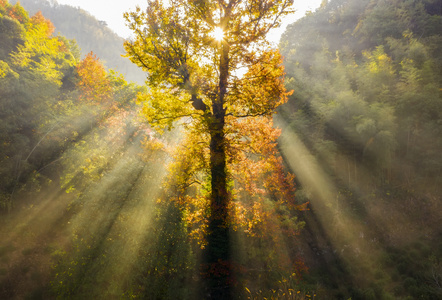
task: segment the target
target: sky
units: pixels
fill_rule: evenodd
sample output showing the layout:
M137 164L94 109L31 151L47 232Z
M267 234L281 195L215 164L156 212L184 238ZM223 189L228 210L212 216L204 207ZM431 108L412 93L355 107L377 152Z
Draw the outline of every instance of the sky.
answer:
M125 0L121 1L97 0L56 0L60 4L65 4L81 8L88 12L99 20L106 21L110 29L112 30L120 36L124 38L130 38L131 32L125 24L125 21L122 14L125 12L134 10L137 5L142 8L146 7L146 0ZM278 43L281 35L284 31L285 27L305 15L305 12L309 10L313 11L320 6L322 0L294 0L294 6L297 11L296 13L285 18L281 27L270 32L268 38L271 42Z

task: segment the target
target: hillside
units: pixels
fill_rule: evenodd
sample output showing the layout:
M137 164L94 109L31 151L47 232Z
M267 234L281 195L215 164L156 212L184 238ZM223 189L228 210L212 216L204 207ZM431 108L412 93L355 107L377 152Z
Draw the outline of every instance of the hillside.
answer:
M179 5L163 7L155 1L131 14L128 21L140 34L125 46L133 63L119 56L123 40L86 12L54 1L22 0L29 12L18 3L0 0L0 299L276 299L314 300L442 299L442 34L442 0L330 0L286 28L278 49L270 49L265 40L266 29L272 26L280 1L231 1L235 14L227 7L223 12L231 18L230 29L211 37L213 24L220 12L219 1L173 2ZM133 77L136 63L151 74L142 86L127 82L114 68ZM115 60L121 67L104 66ZM265 11L267 19L254 18ZM250 4L248 12L241 8L244 3ZM237 76L237 71L247 69L243 76ZM82 43L82 51L72 38Z
M442 256L441 239L442 155L442 59L442 2L434 0L409 1L355 0L333 0L323 3L322 7L288 27L281 40L280 47L285 59L287 87L294 90L290 100L280 111L280 125L285 126L281 147L288 163L298 178L298 199L310 200L311 211L307 218L306 240L312 274L316 273L320 282L334 289L336 298L349 297L356 299L402 299L408 297L415 299L441 299L440 279L442 275L438 257Z
M69 39L74 39L80 48L82 57L92 51L103 61L106 67L113 69L121 73L125 76L126 80L135 82L139 84L143 84L145 79L145 74L127 59L120 56L125 54L123 46L124 40L107 27L105 23L101 22L87 12L77 7L59 4L55 1L39 0L20 0L20 4L32 15L41 10L44 17L51 20L55 27L55 32ZM13 0L9 2L14 5L17 0Z

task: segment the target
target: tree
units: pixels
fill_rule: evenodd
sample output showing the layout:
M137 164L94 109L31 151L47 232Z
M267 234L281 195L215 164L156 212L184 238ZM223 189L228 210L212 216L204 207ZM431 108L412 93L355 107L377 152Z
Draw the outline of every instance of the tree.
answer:
M80 78L78 85L79 88L82 92L81 99L90 102L104 102L110 99L112 95L111 92L111 86L104 67L99 61L97 57L91 51L77 66L77 72Z
M58 102L60 94L60 88L76 61L69 49L73 47L60 37L51 36L54 27L51 22L38 13L30 18L25 10L18 4L13 6L2 0L0 6L0 67L0 104L2 108L0 114L0 138L3 142L0 146L0 163L2 167L0 171L2 179L0 186L0 209L6 208L11 210L15 193L20 190L31 176L37 176L37 170L41 169L51 158L52 152L47 149L41 152L43 140L47 140L47 134L53 130L53 125L47 127L49 121L54 119L53 105Z
M92 50L100 58L107 68L115 70L124 74L127 80L136 82L143 85L145 78L145 74L138 68L128 60L121 55L124 53L123 43L124 39L119 36L89 13L82 9L68 5L57 3L57 1L37 0L19 0L20 4L32 15L40 11L44 17L50 19L53 23L56 29L56 33L70 39L75 39L81 51L81 57L85 56ZM9 0L10 3L16 3L18 0Z
M145 102L145 115L152 126L162 129L173 127L174 122L185 117L199 125L200 134L207 134L209 140L210 214L208 225L206 256L206 264L209 271L209 293L212 298L231 299L230 275L229 208L230 197L228 188L229 172L227 165L228 150L230 145L244 137L229 130L246 118L272 115L276 107L285 102L289 93L284 89L282 60L278 51L272 50L265 38L270 29L279 25L280 17L291 12L292 0L228 1L195 1L175 0L164 3L158 0L149 0L146 12L137 7L135 12L126 13L125 17L136 38L125 43L127 56L150 75L147 80L150 90L149 95L141 96L140 100ZM214 38L214 30L222 31L222 37Z

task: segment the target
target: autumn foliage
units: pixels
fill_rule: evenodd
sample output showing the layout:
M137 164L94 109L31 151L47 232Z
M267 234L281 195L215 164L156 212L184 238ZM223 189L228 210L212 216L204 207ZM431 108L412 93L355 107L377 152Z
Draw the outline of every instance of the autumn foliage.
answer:
M35 25L39 25L44 27L46 29L46 33L48 37L52 35L55 30L55 27L50 20L46 19L42 14L41 11L38 11L35 15L31 17L31 23Z
M153 128L162 131L183 123L186 134L184 142L175 149L174 162L170 167L170 176L166 184L169 192L164 199L176 201L181 209L191 235L196 238L204 249L208 294L215 299L231 299L234 268L233 255L231 251L231 229L244 232L249 236L269 237L276 236L274 230L267 230L266 224L274 217L278 205L289 206L293 204L293 176L284 173L276 148L276 140L280 131L272 127L272 116L278 106L286 102L291 92L285 89L282 58L278 51L271 48L266 40L266 33L273 27L278 26L280 17L291 13L292 0L272 1L208 1L198 2L181 0L171 1L166 5L160 1L150 0L144 13L139 9L125 15L130 27L135 32L135 40L125 42L126 54L132 61L148 73L149 94L139 95L139 100L143 105L143 113ZM211 35L217 29L224 32L223 40L216 41ZM238 69L244 70L244 75L238 76ZM288 208L284 214L293 216Z
M9 6L5 7L7 8L8 15L12 18L17 20L22 23L26 22L29 19L28 14L24 9L19 3L18 3L13 6ZM1 3L4 7L4 2Z
M77 65L77 72L79 77L78 86L81 92L80 100L95 103L105 102L110 99L112 95L112 91L109 79L107 78L107 74L105 68L99 61L96 55L91 52Z

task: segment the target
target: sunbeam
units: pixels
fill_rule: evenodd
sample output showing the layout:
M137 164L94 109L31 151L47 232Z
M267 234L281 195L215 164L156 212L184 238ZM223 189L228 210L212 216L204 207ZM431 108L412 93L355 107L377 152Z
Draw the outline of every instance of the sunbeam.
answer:
M358 285L367 286L382 274L382 279L386 285L391 285L389 270L382 267L383 249L385 245L381 243L378 230L388 230L388 227L380 225L377 220L380 216L374 211L364 206L364 202L359 204L362 208L364 216L359 216L351 202L354 197L350 194L345 194L335 186L330 176L322 170L316 158L312 155L299 138L291 130L286 130L280 140L282 152L291 168L295 172L302 187L302 192L310 201L313 215L319 220L320 230L312 229L317 238L324 232L324 239L331 245L331 249L325 244L321 245L322 250L316 249L314 254L330 258L330 252L344 262L344 268L353 268L360 275L349 279L341 278L342 281L350 280L347 284L349 288L350 282Z
M368 299L440 299L442 295L442 155L442 76L441 9L439 0L392 1L344 0L314 1L317 8L298 20L295 10L304 10L295 0L211 1L148 1L123 15L132 36L125 41L109 30L106 20L99 20L84 10L46 0L0 0L0 299L217 299L288 299L295 300ZM281 37L276 31L291 20ZM125 78L135 79L140 85L127 82Z

